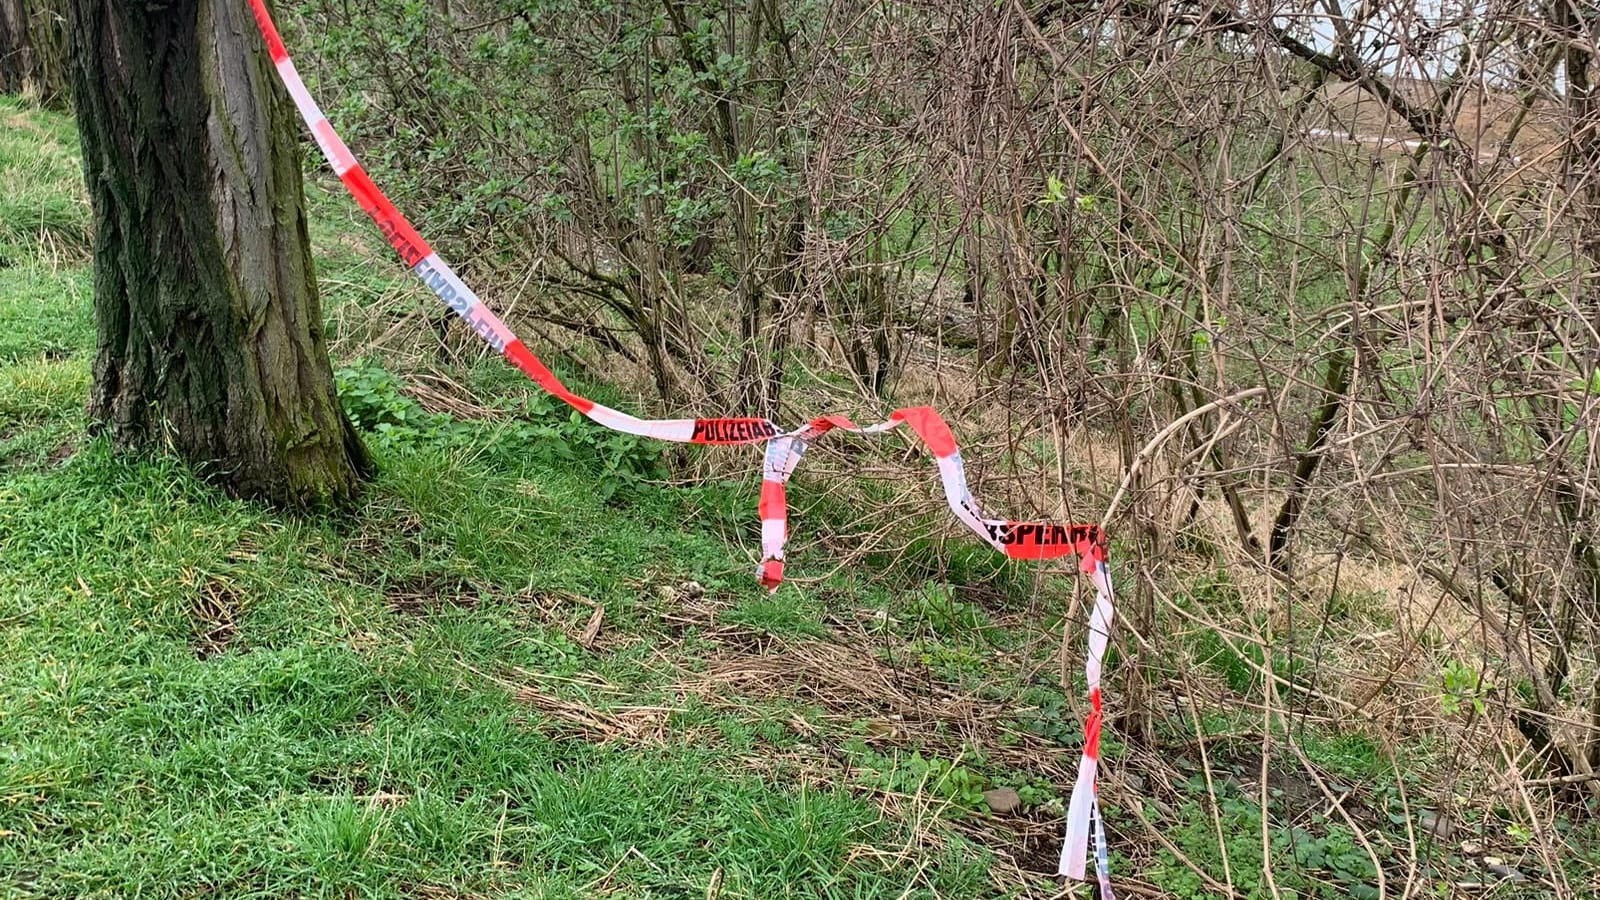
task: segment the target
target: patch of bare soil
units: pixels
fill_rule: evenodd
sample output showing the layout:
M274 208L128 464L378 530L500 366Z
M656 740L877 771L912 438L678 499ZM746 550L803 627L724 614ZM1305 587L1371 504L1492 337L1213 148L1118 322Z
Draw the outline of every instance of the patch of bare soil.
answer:
M47 457L47 461L50 466L59 466L78 451L79 445L77 439L69 439L52 450Z
M191 644L197 659L205 660L234 649L239 636L238 624L245 607L244 598L233 585L212 575L201 584L191 604L190 613L193 632Z
M995 847L996 851L1010 857L1016 867L1023 872L1034 875L1053 875L1057 872L1062 834L1062 822L1049 812L1034 810L1022 815L989 820L991 831L1004 828L1003 836L1009 839L1001 846Z
M371 527L365 527L342 545L347 551L341 557L341 565L357 571L376 560L382 560L397 542L397 538L411 542L420 550L423 545L423 522L415 512L408 509L391 518L374 515Z
M480 592L477 586L464 577L452 574L424 573L389 583L384 590L384 602L391 610L411 616L425 616L449 608L475 608L479 602Z
M1561 139L1554 123L1560 113L1548 99L1536 100L1523 112L1523 99L1512 93L1479 88L1465 91L1452 109L1454 113L1453 129L1460 139L1482 157L1493 156L1508 138L1512 139L1507 153L1521 162L1546 158ZM1419 137L1383 102L1357 85L1339 83L1325 87L1320 98L1321 116L1311 126L1354 138L1357 142L1402 152L1412 149L1403 143ZM1444 86L1410 78L1397 80L1398 93L1413 104L1430 107Z

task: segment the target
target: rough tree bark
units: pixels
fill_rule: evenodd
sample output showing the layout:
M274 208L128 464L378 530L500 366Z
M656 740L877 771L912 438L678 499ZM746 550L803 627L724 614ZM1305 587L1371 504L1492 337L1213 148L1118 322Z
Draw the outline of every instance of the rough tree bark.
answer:
M95 316L99 342L89 412L120 448L170 447L209 479L238 494L294 506L337 503L353 496L371 464L336 397L311 259L292 106L272 73L245 4L226 0L70 0L68 7L73 92L95 228Z
M0 0L0 93L20 93L33 96L47 106L62 106L68 93L64 9L64 0Z

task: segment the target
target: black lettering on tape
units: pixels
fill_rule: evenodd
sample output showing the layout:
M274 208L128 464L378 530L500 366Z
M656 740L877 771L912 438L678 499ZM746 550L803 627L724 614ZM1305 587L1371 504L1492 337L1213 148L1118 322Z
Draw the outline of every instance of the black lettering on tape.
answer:
M378 227L385 238L398 252L408 267L415 267L424 257L414 245L408 240L398 237L399 227L393 218L386 216L377 220Z
M1005 545L1017 545L1042 547L1067 545L1075 547L1085 543L1098 546L1102 543L1102 534L1098 526L1086 525L1063 526L1058 524L1038 523L993 523L985 521L984 525L991 539Z
M776 429L769 421L756 419L715 420L696 420L692 436L693 441L704 443L732 443L747 442L762 438L768 438L776 435Z

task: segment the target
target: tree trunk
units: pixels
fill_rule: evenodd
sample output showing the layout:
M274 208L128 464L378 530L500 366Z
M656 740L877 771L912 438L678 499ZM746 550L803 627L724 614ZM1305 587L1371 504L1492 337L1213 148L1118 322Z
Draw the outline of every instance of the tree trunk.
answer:
M95 220L95 316L99 342L89 412L120 449L171 448L209 479L237 494L294 506L333 504L353 496L371 463L338 402L331 371L309 245L293 110L271 70L245 4L224 0L69 0L72 83L85 172Z
M22 0L0 0L0 93L17 93L22 90L23 74L31 65L31 51L26 16L22 8Z
M0 93L20 93L34 97L47 106L63 106L69 89L66 56L66 32L63 0L0 0Z

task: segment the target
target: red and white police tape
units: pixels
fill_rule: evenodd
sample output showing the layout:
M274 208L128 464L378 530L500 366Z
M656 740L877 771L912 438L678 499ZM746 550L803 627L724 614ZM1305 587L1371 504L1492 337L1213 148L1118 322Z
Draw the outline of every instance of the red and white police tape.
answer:
M1104 535L1097 525L1064 525L985 518L970 493L959 449L947 424L931 406L896 409L886 422L861 427L841 416L823 416L794 431L783 431L768 419L752 417L643 420L572 393L440 258L371 179L319 109L289 57L264 0L248 0L270 56L283 83L335 173L407 265L443 301L510 362L543 388L603 427L667 441L720 445L767 443L758 513L762 523L762 559L756 574L762 585L775 590L782 579L787 527L786 485L810 444L832 429L874 435L906 423L936 458L947 502L957 518L987 543L1015 560L1043 560L1075 555L1097 591L1090 623L1086 677L1092 710L1085 726L1085 743L1067 817L1066 833L1059 865L1060 874L1083 880L1090 840L1096 845L1096 867L1102 898L1111 898L1106 850L1095 785L1102 716L1100 673L1114 611Z

